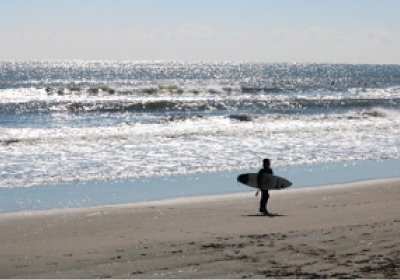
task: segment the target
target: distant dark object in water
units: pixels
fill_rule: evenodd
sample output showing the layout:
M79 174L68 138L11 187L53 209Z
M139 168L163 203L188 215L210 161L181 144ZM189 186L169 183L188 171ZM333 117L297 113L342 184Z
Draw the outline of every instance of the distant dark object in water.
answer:
M235 115L230 115L229 118L241 121L250 121L254 120L254 117L250 115L244 114L237 114L239 115L233 114Z
M247 174L242 174L237 177L237 181L243 184L247 184L247 183L249 179L249 175Z
M368 111L363 110L361 113L362 116L380 117L386 117L386 114L382 111L378 110L374 110Z

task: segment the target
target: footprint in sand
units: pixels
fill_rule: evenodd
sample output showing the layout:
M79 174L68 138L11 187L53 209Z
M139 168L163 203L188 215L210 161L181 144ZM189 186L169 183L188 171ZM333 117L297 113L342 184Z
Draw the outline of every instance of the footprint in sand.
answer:
M24 268L29 266L27 265L17 265L14 267L19 268Z

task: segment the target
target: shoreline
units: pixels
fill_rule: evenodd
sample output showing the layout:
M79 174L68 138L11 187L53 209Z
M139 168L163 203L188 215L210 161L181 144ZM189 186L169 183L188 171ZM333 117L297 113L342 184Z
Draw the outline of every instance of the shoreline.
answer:
M397 236L400 229L400 178L363 181L346 184L296 189L271 192L269 206L270 216L262 216L257 213L259 199L250 194L237 194L188 199L179 199L157 202L40 211L8 213L0 214L0 237L2 241L0 253L0 278L264 278L297 277L338 278L342 277L361 278L400 278L400 241Z
M30 210L0 213L0 221L4 218L14 218L32 216L45 216L69 214L89 213L99 211L125 209L123 208L130 209L150 207L165 207L177 205L188 205L210 203L254 198L254 194L257 190L253 188L249 188L249 191L224 194L216 194L192 196L185 197L169 198L157 200L105 205L100 205L83 207L63 208L58 208L35 210ZM361 180L345 183L330 184L326 185L285 189L276 191L274 190L270 191L271 196L277 197L295 195L302 191L302 193L309 192L326 192L335 188L344 190L349 187L354 189L377 184L393 183L394 182L400 181L400 176L398 177L383 178L377 179ZM254 199L257 201L260 197Z
M39 211L49 209L57 209L80 208L108 205L128 204L132 203L160 201L177 198L201 197L202 196L253 192L254 188L249 188L236 182L236 178L239 173L257 172L257 169L210 173L204 173L132 179L61 183L27 186L29 187L0 187L0 213L27 211ZM293 166L282 166L273 167L275 174L290 179L295 184L288 190L307 187L318 187L326 185L349 183L364 180L400 177L398 169L400 159L388 159L384 160L375 160L323 163Z

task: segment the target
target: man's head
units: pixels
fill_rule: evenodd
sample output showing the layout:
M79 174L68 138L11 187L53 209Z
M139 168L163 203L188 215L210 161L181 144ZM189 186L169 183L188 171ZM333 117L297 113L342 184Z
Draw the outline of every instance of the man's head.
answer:
M266 167L270 167L270 160L268 159L264 159L263 162L263 166Z

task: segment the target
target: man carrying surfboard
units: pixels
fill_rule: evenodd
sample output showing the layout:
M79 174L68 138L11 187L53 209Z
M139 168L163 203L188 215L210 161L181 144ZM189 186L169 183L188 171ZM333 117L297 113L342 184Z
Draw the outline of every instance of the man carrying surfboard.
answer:
M261 190L261 194L260 206L259 210L262 214L267 215L269 214L267 210L267 205L269 198L269 190L280 190L285 189L292 186L292 182L285 178L275 175L270 167L270 159L263 159L263 168L257 173L248 173L238 174L237 181L249 187L255 188L259 189L256 194L256 197Z
M257 196L259 191L261 191L261 196L259 212L263 213L264 215L268 215L267 207L267 203L269 198L269 191L266 189L262 189L261 186L261 179L263 174L265 173L273 175L273 171L270 167L270 160L268 159L264 159L263 162L263 167L258 173L257 178L257 182L258 188L261 190L257 191L256 196Z

